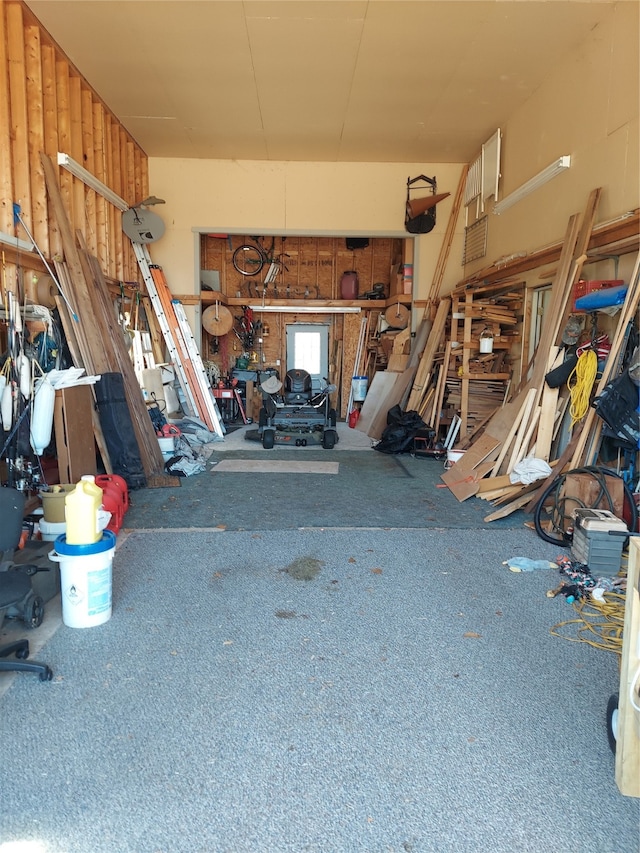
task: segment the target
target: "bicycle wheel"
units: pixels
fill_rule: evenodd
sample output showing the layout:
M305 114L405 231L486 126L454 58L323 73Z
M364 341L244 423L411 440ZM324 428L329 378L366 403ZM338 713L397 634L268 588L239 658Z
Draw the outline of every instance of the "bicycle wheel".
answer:
M259 249L255 246L245 244L238 247L234 252L232 258L233 266L241 275L248 276L253 276L258 274L262 269L265 262L265 258Z

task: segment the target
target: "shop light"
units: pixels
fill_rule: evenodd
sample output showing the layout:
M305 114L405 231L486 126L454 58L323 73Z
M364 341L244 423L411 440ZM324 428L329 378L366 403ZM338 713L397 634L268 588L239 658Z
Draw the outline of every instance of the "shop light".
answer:
M100 195L121 211L125 211L129 209L129 205L124 200L86 169L65 153L58 152L57 159L58 165L63 167L73 175Z
M347 313L360 313L361 307L343 306L345 307L335 306L312 306L308 305L298 306L288 305L282 306L257 304L248 306L255 312L290 313L311 313L315 314L326 313L344 314Z
M556 176L570 167L571 161L571 155L563 155L528 181L523 184L518 188L494 205L493 213L499 215L512 206L545 184Z

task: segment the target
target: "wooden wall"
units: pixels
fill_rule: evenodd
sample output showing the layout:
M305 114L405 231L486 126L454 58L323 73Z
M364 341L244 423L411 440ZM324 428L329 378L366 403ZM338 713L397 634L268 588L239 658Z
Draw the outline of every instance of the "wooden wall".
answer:
M392 267L402 261L403 239L372 238L365 249L348 250L344 237L289 236L285 238L276 237L274 253L281 256L286 268L276 277L276 285L267 285L265 299L287 300L294 304L304 304L305 300L341 300L341 275L347 270L358 271L360 296L373 289L374 283L384 283L386 298L397 293L397 277L392 274ZM275 367L283 376L286 369L286 328L291 323L321 323L329 326L329 380L339 385L346 376L346 389L334 403L344 418L362 316L370 315L371 334L375 331L380 308L367 310L367 302L361 302L363 315L266 312L254 311L254 320L258 325L252 350L254 358L252 367ZM267 266L256 276L242 276L235 269L232 262L233 253L240 244L251 243L251 238L240 235L203 235L201 242L201 269L218 271L223 300L232 299L229 309L237 319L243 314L238 300L260 304ZM202 353L204 358L217 364L223 376L229 374L243 353L242 343L233 331L216 339L202 329ZM271 244L271 237L263 241L268 248Z
M137 265L128 239L123 239L120 212L64 169L57 166L57 152L69 155L131 205L148 196L148 172L146 155L22 2L18 0L5 0L0 5L0 232L28 241L23 225L14 223L14 203L19 205L22 218L44 256L51 259L62 254L60 236L48 203L40 154L45 151L59 170L60 186L66 210L74 229L81 232L91 253L96 256L105 275L115 280L134 281L138 279ZM5 257L3 284L29 297L34 277L23 273L33 270L37 273L44 268L37 256L14 250L0 242Z
M286 267L276 279L277 296L272 285L267 288L266 298L297 299L340 299L340 280L344 270L358 271L360 294L370 291L374 283L380 282L385 285L385 297L395 293L390 289L392 265L402 263L403 240L388 238L372 238L366 248L349 250L344 237L287 236L275 238L274 253L281 256ZM262 271L262 275L242 276L234 269L232 261L233 253L239 245L253 243L251 236L217 236L203 235L201 242L201 269L219 271L221 292L227 297L239 297L256 298L256 288L261 292L266 268ZM264 237L263 243L268 249L271 244L271 237Z

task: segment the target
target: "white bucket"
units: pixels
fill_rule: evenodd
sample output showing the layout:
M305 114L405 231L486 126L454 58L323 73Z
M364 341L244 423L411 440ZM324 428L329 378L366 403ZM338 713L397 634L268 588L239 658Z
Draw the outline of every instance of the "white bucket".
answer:
M447 471L449 469L464 456L465 450L459 450L447 449L447 457L444 466Z
M169 437L159 437L158 441L163 458L166 462L175 455L175 436L171 436Z
M66 522L49 522L42 518L39 522L39 527L41 535L43 541L55 541L57 537L58 537L66 533Z
M485 354L492 353L493 349L494 339L492 335L481 335L479 341L479 352Z
M368 378L365 376L354 376L352 379L353 401L356 402L361 402L365 400L367 389Z
M116 541L115 534L106 529L98 542L87 545L75 545L67 544L65 535L57 537L55 544L55 550L49 553L49 559L60 564L62 611L63 622L67 627L78 628L93 627L104 623L109 620L112 614L112 564Z

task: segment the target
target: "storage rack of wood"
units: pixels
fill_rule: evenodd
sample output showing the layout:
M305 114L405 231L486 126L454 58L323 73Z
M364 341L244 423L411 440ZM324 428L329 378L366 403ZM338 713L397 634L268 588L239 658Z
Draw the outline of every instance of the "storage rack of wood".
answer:
M509 282L498 285L477 286L453 293L448 352L446 368L451 397L461 417L460 438L464 438L491 410L501 405L508 391L512 375L510 361L518 355L516 348L521 341L520 328L524 283ZM492 352L484 354L481 350L481 336L486 330L492 337Z

